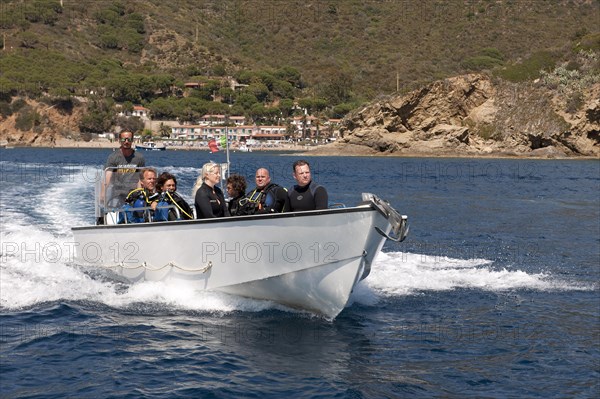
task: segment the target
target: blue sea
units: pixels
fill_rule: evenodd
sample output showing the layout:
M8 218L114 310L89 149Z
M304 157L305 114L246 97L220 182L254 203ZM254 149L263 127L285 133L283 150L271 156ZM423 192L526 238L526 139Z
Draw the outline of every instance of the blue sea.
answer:
M376 260L370 276L357 286L348 305L334 321L268 302L191 290L166 283L146 282L127 284L111 280L97 271L78 265L74 257L71 227L94 223L93 184L110 151L97 149L14 149L0 149L0 263L0 398L404 398L594 398L600 396L600 162L596 160L548 160L343 157L306 157L312 165L313 178L328 189L331 201L355 206L362 192L374 192L410 218L410 235L404 243L387 242ZM210 160L225 162L225 155L196 151L145 152L147 163L178 176L180 193L191 201L190 190L202 164ZM288 187L293 184L291 165L298 155L256 152L231 154L231 170L251 179L257 167L268 167L274 181ZM191 251L195 248L164 248L168 251Z

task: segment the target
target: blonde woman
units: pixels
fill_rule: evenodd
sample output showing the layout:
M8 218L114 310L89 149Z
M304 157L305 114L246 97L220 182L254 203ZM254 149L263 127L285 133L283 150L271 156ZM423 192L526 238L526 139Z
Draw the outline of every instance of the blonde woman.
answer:
M220 166L212 161L203 165L201 173L197 180L193 190L193 195L195 199L196 219L212 218L228 216L227 207L222 190L217 185L220 181Z

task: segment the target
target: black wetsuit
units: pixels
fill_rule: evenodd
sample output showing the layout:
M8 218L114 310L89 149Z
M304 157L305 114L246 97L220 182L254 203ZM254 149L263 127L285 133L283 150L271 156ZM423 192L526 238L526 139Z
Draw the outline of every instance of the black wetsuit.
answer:
M242 194L236 197L231 199L229 202L228 209L231 216L236 216L242 213L238 212L242 206L239 202L244 198L244 194L242 192Z
M212 218L228 216L228 212L224 196L220 188L215 185L213 194L213 189L205 183L203 183L196 193L195 198L196 219Z
M257 188L247 194L240 202L241 205L238 214L245 215L271 213L279 213L289 211L289 201L286 189L274 183L270 183L261 190Z
M328 209L328 194L325 188L311 181L309 184L303 187L296 185L291 188L288 193L291 211L302 211L324 209Z
M154 213L160 215L160 220L166 220L170 221L177 220L188 220L193 219L193 213L191 208L187 202L176 192L163 192L160 196L157 211ZM160 210L160 206L175 206L175 208L165 208L164 210Z

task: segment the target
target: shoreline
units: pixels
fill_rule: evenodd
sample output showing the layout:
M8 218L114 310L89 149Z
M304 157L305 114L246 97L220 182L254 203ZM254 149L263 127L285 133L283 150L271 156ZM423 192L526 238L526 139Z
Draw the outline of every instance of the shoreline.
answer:
M355 147L343 149L339 148L333 149L327 145L306 146L284 145L277 147L267 147L253 148L252 152L289 152L294 154L318 157L339 156L364 157L374 157L383 158L387 157L400 158L446 158L469 159L520 159L575 160L600 160L600 156L547 156L524 154L492 153L488 154L430 153L418 152L396 153L378 153L368 149L359 149ZM119 148L118 143L105 140L99 140L86 142L82 141L62 140L56 143L41 145L24 145L4 143L0 147L5 149L22 148L77 149L108 149L115 150ZM166 151L209 151L209 147L168 146ZM235 148L230 148L230 152L245 152Z
M78 149L111 149L115 150L119 148L118 142L105 140L84 141L60 140L55 143L47 143L30 145L28 144L22 144L2 143L0 147L9 149L14 148L54 148L67 149L71 148ZM291 145L283 145L276 147L253 147L251 151L257 151L261 152L266 151L283 151L306 152L308 147ZM208 151L210 150L208 146L167 146L166 151ZM243 152L236 147L229 150L233 152ZM147 150L139 149L137 150L144 152ZM220 149L220 151L225 151L225 149Z

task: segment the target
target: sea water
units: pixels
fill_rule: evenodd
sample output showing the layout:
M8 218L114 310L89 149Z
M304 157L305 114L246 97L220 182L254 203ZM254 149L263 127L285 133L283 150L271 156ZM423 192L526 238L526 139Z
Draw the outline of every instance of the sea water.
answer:
M196 291L186 286L157 282L121 283L76 263L71 227L94 223L93 186L107 157L109 149L0 149L0 398L110 397L114 398L235 397L377 398L390 397L597 397L600 393L600 163L596 160L513 160L347 157L308 157L315 180L327 188L331 203L358 204L361 192L374 192L410 218L410 235L404 243L387 242L374 264L370 276L358 284L343 312L333 321L265 301ZM190 191L202 164L208 161L226 162L225 155L194 151L144 152L148 164L177 175L180 193L191 203ZM251 188L256 167L268 167L274 182L288 187L293 184L291 165L298 155L254 152L231 154L231 172L245 175ZM195 250L191 248L163 248L166 252Z

